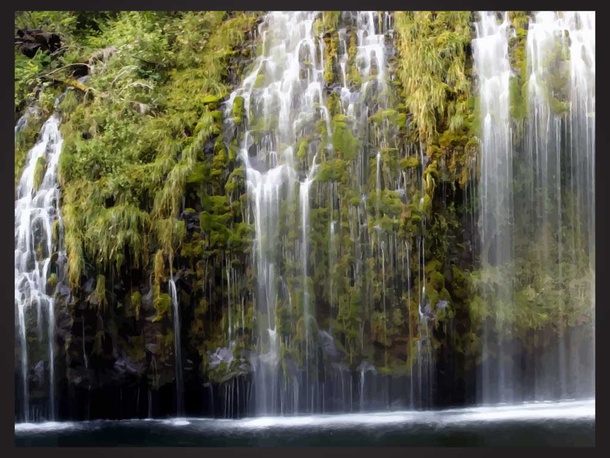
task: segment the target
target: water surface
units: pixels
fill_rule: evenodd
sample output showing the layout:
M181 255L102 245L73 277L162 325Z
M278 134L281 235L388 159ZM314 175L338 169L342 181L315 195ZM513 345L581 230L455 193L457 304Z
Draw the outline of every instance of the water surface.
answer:
M595 446L595 400L587 400L471 408L421 412L411 411L288 417L263 417L234 420L224 420L195 418L76 422L22 423L15 426L16 446L27 446L241 446L452 446L469 447Z

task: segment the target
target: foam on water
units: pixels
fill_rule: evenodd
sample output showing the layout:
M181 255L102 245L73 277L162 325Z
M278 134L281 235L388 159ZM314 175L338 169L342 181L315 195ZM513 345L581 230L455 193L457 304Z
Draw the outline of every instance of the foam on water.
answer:
M233 431L244 430L260 430L296 428L301 429L330 429L359 427L376 428L393 425L422 425L435 426L452 425L463 426L520 421L566 421L595 419L595 399L574 401L525 403L520 405L510 405L451 409L432 411L415 411L379 412L363 414L320 415L285 417L280 416L251 418L237 420L198 418L183 418L156 420L147 420L151 422L174 426L187 426L191 429L208 429ZM94 422L68 422L64 423L52 422L35 424L23 423L15 425L15 432L41 432L73 429L102 423L94 420ZM141 420L128 420L132 423L139 423ZM103 423L113 423L111 420Z

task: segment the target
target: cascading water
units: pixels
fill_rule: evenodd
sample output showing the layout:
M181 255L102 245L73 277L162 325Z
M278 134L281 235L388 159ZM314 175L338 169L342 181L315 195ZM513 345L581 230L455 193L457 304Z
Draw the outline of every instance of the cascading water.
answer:
M334 151L335 136L328 107L329 82L325 80L327 41L314 34L315 23L322 15L312 12L267 13L259 28L263 49L240 87L229 97L224 117L235 126L241 124L234 116L242 109L245 118L240 145L240 157L245 165L248 197L255 228L253 264L257 286L255 297L257 356L253 358L256 412L260 414L322 412L330 408L346 411L370 405L366 398L381 399L388 406L391 398L387 381L373 383L378 376L370 362L362 361L362 367L371 367L370 371L345 372L345 367L337 363L325 364L323 353L335 348L332 335L320 329L314 311L320 298L315 296L311 277L315 263L310 254L312 203L329 202L332 212L328 220L329 242L326 258L332 271L341 253L337 247L341 214L336 183L317 183L317 166L349 151ZM410 255L409 248L397 241L396 234L380 225L388 219L382 212L370 213L386 195L406 199L406 176L392 169L386 156L396 149L396 138L390 132L390 122L382 116L376 127L371 127L370 116L388 109L390 101L387 36L392 33L389 13L358 12L342 14L339 22L347 26L339 30L339 80L332 90L340 102L337 120L342 131L350 131L362 139L356 158L350 162L350 187L361 196L358 207L350 207L348 221L353 240L354 269L346 273L362 296L375 298L376 305L365 301L364 318L378 317L379 340L388 341L387 319L390 312L390 301L400 298L401 284L392 284L393 294L389 292L386 273L393 268L410 277L407 259ZM331 277L328 297L333 316L339 320L334 281ZM294 323L282 322L281 316L295 312L300 316ZM369 217L378 220L374 233L369 233ZM299 284L287 284L285 278L299 278ZM348 77L346 70L348 63L356 72ZM358 327L363 341L364 325ZM415 361L431 359L417 356ZM387 347L382 358L387 362ZM374 379L365 383L364 376ZM374 267L366 259L375 260ZM362 389L352 389L353 383Z
M30 407L29 371L30 355L40 353L46 344L48 380L48 406L47 419L54 420L56 411L55 400L55 316L53 292L58 279L62 278L62 264L65 258L62 246L62 227L59 200L60 196L57 181L57 169L63 141L59 131L60 115L54 114L43 125L38 142L29 152L26 165L17 188L17 199L15 205L15 300L21 367L22 416L26 423L31 418ZM35 334L35 343L30 343L30 338Z
M585 375L585 383L577 388L579 392L594 395L595 391L595 12L572 12L566 14L566 20L571 40L570 47L570 112L568 120L570 127L569 138L570 164L572 171L570 185L576 197L577 202L571 206L572 221L579 220L583 226L580 230L580 236L585 239L584 254L576 249L579 232L571 230L568 252L574 262L588 263L588 272L586 279L588 301L585 305L592 324L588 330L591 336L590 343L585 350L588 354ZM567 369L574 374L578 368L574 365L577 358L573 357L571 367Z
M511 69L508 57L509 24L505 14L500 21L495 12L481 12L476 28L476 38L473 43L475 66L478 72L481 120L482 124L479 196L480 200L480 239L482 264L488 266L500 266L508 270L503 274L512 278L511 264L514 256L512 239L513 219L512 185L513 180L512 165L513 155L510 120L510 83ZM496 364L483 363L480 381L480 399L484 404L496 399L508 402L512 398L510 382L514 376L511 369L510 358L505 358L504 352L506 344L498 336L504 324L499 318L494 329L490 329L490 324L484 323L484 354L495 353L497 357ZM510 281L506 281L498 288L489 288L483 291L484 300L496 307L512 308L513 286Z
M478 74L482 125L480 185L480 258L486 277L495 279L481 292L495 324L484 323L484 360L482 364L480 401L484 403L511 402L527 399L545 400L587 396L594 394L594 264L595 40L594 13L539 12L530 19L525 48L527 63L527 112L522 129L511 129L510 83L513 78L507 56L509 35L506 15L500 21L494 13L481 13L474 44L476 69ZM516 342L519 324L518 318L539 321L538 330L521 336L521 347ZM553 342L544 353L523 349L523 345L534 345L543 340Z
M381 202L388 198L397 198L404 203L410 198L408 189L412 179L398 169L395 161L397 146L392 124L386 117L372 118L391 111L392 105L388 66L389 57L392 53L392 19L389 13L366 12L344 13L344 21L353 23L356 27L354 62L350 62L350 39L348 30L344 28L338 31L339 40L340 94L341 106L353 133L363 139L361 149L350 170L351 180L350 187L362 196L357 207L350 211L349 224L352 239L357 240L353 248L354 272L346 274L369 300L366 304L365 317L378 316L380 331L380 340L385 342L382 359L385 366L388 362L388 321L394 307L403 299L404 285L409 295L411 270L409 265L411 253L409 246L398 242L395 231L387 227L390 220L381 209ZM431 342L424 335L428 325L424 320L420 324L424 334L418 333L417 354L411 358L411 385L425 386L425 390L410 393L413 406L428 403L432 388L432 381L428 376L432 371L417 371L424 365L428 368L432 367L427 351ZM371 402L384 398L381 405L388 406L392 399L388 379L375 370L358 373L360 392L360 410L371 406ZM386 282L387 272L394 272L396 277L407 279L407 284ZM347 77L346 68L351 63L356 70L360 84ZM372 298L369 294L378 299L379 306L375 312ZM363 367L374 368L369 361L363 361ZM375 260L374 269L368 265L367 259ZM373 279L378 282L380 291L376 293ZM331 193L331 203L335 199L336 189ZM368 209L368 205L375 209L372 214ZM360 339L364 342L363 326ZM420 383L423 375L426 383ZM364 390L366 384L371 390ZM370 380L368 386L364 379ZM419 250L420 259L423 253Z
M555 357L541 359L533 395L537 398L562 398L594 393L594 325L595 296L594 292L595 262L594 158L595 150L595 16L594 12L539 12L531 20L527 38L529 119L526 143L526 177L530 187L522 209L529 219L527 228L518 227L520 237L530 237L539 243L531 256L532 261L537 263L543 285L549 285L555 279L559 285L569 283L562 294L548 294L549 303L555 305L560 315L556 318L557 348ZM587 316L585 324L570 330L571 315ZM579 348L583 339L591 342L582 352Z
M254 70L248 75L239 89L232 94L227 107L227 114L232 113L236 98L242 98L247 128L241 143L241 158L246 166L246 173L249 203L253 214L256 236L254 244L254 266L257 280L256 301L256 314L258 362L254 362L255 372L255 396L256 412L263 414L297 412L302 405L306 409L317 402L310 394L317 381L316 373L309 368L315 361L313 326L315 320L309 300L307 269L309 210L309 191L314 177L317 154L312 146L295 153L305 135L310 134L317 119L321 119L329 126L328 112L325 107L324 92L323 65L312 28L317 13L311 12L267 13L259 29L263 39L261 54L254 63ZM302 309L302 318L298 325L304 341L306 358L302 367L306 386L299 392L306 400L299 400L298 384L293 383L294 377L280 377L279 371L281 344L277 316L278 301L286 301L287 297L280 297L278 286L288 262L296 258L301 258L302 297L298 300ZM282 210L287 206L301 206L300 219L292 216L291 223L301 227L300 250L290 253L284 245L286 240ZM302 162L302 178L297 171L297 164ZM281 305L291 307L292 303Z

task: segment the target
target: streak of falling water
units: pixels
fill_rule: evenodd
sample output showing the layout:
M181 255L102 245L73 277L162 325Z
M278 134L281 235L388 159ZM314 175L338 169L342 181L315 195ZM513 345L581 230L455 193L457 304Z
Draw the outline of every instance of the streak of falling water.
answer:
M231 275L232 271L230 267L230 261L227 255L225 260L226 268L225 270L227 279L227 305L228 309L227 313L228 319L228 323L227 327L228 333L228 338L229 342L232 341L232 318L231 299L232 295L231 284Z
M502 277L509 279L497 288L485 289L482 293L485 300L494 310L512 306L513 287L510 280L514 255L512 236L513 213L512 194L512 149L510 127L510 80L511 70L508 57L509 24L505 13L499 21L495 12L480 12L476 28L476 38L473 43L475 67L478 74L481 117L484 121L481 142L480 205L479 223L481 250L481 261L484 266L498 266L507 270ZM486 361L482 365L480 402L512 401L512 370L510 359L505 357L506 345L498 335L503 322L498 318L495 330L484 323L483 354L497 350L497 363Z
M589 385L578 389L583 394L595 394L595 12L571 12L565 14L570 37L570 113L569 121L571 128L570 154L572 158L581 151L581 159L571 164L573 175L579 176L581 180L572 180L572 186L582 202L580 218L584 225L584 236L586 240L586 255L589 271L589 301L588 308L592 324L590 331L592 337L589 351L591 356L586 377ZM577 256L572 249L573 259Z
M168 283L173 309L174 334L175 366L176 397L177 407L177 415L180 416L184 414L183 380L181 349L181 337L180 314L179 303L175 281L171 278Z
M388 320L386 304L386 290L385 267L385 241L381 241L381 250L382 258L381 256L382 276L382 289L383 309L384 317L383 315L384 337L384 341L386 341L388 337L387 334L387 322ZM384 364L387 365L388 363L388 356L387 347L384 347Z
M18 185L15 206L15 303L17 311L19 331L23 406L22 413L24 421L29 421L28 360L28 327L27 312L30 307L35 306L47 314L47 335L49 378L49 420L55 419L55 328L54 301L48 288L47 282L50 271L51 258L56 254L59 261L65 258L61 244L61 238L54 239L53 225L57 224L56 235L61 233L61 218L59 206L59 190L57 182L57 170L63 142L59 129L60 115L54 114L44 124L38 141L28 154L26 165ZM36 181L36 171L40 164L44 164L44 175L38 187ZM44 317L39 313L36 317L40 320ZM40 340L45 336L39 332ZM59 274L60 265L56 267ZM42 326L39 320L37 327Z

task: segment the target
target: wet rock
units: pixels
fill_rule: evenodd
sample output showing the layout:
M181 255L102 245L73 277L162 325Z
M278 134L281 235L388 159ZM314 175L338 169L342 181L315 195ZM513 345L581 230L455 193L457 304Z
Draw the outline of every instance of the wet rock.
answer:
M330 360L335 362L340 360L343 356L343 352L337 349L335 342L332 336L328 332L324 331L318 331L322 342L322 350L325 356Z
M153 301L153 291L150 287L145 287L144 291L147 291L142 295L141 304L141 310L142 310L149 313L155 313Z
M342 93L343 88L341 84L337 83L330 84L332 85L327 86L327 93L328 95L333 94L341 95Z
M263 173L267 171L267 166L264 161L260 160L255 157L251 157L249 161L250 161L250 166L254 169L261 173Z
M83 286L82 288L84 292L88 294L92 292L94 287L95 282L95 278L92 277L87 280L87 281Z
M228 119L223 123L223 132L222 134L224 139L228 141L232 140L236 135L237 127L233 121L234 120Z
M45 374L45 365L44 361L41 360L36 363L32 369L30 376L31 380L36 383L42 383L44 382Z
M56 333L56 337L61 341L66 342L71 338L72 334L72 329L74 321L71 315L67 306L63 305L64 306L59 307L56 313L55 322L56 327L55 331Z
M434 318L435 316L434 312L432 311L430 302L427 300L423 309L422 310L423 315L428 318Z
M214 155L215 137L212 137L205 142L203 146L203 154L207 156L208 155Z
M143 373L143 366L133 361L129 358L125 357L121 357L115 361L114 366L114 370L121 376L126 374L130 375L135 376L139 375Z
M69 298L71 294L71 290L70 289L64 282L59 282L56 288L56 293L59 297L64 298Z
M210 354L210 359L209 366L214 369L218 367L223 362L227 364L233 361L234 357L231 349L224 347L219 347L214 353Z
M440 301L436 304L435 309L440 310L446 309L448 306L448 301L443 301L445 300L441 301Z

